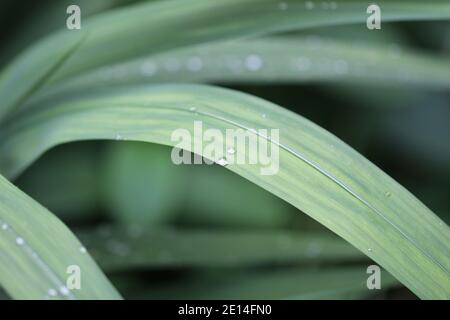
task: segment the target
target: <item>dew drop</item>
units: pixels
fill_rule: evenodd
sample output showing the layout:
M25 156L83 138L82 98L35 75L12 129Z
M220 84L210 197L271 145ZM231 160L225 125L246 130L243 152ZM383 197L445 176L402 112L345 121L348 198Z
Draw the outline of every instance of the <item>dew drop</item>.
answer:
M55 296L57 295L57 291L55 289L51 288L48 290L48 295L51 296Z
M66 296L69 295L70 292L68 288L64 286L61 286L59 289L59 290L61 294Z
M85 247L80 247L79 249L80 253L85 254L87 253L87 251Z
M236 150L234 148L230 147L227 151L228 154L235 154Z
M116 134L115 140L119 141L122 140L123 140L123 138L120 134Z
M245 62L245 64L248 70L252 71L256 71L260 69L263 65L263 62L260 56L256 55L253 54L246 57Z
M371 249L373 248L371 248L366 249L370 252L374 251Z
M310 10L314 8L315 4L314 6L314 2L310 1L306 1L305 4L306 9Z
M265 118L267 117L265 113L261 114L262 117Z
M17 237L16 240L17 245L22 246L25 242L23 238L19 237Z
M386 191L385 194L386 197L390 197L391 195L392 194L388 191Z
M191 57L187 62L187 67L190 71L197 72L201 70L203 66L203 64L202 60L198 57Z
M10 227L7 225L9 224L3 223L1 228L3 229L1 230L6 230Z
M224 158L220 158L222 159L219 159L216 163L223 167L228 165L228 161Z
M189 110L193 112L197 111L196 110L196 107L190 107Z

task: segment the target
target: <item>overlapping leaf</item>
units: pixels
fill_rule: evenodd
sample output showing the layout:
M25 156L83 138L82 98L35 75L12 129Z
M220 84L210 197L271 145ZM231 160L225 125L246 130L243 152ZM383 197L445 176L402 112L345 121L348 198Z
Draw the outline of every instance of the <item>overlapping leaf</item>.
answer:
M423 298L448 298L450 281L448 256L450 239L449 228L417 199L406 190L359 154L332 135L303 118L264 100L232 91L205 86L169 85L151 87L127 87L111 92L101 92L57 100L44 101L16 115L11 122L0 131L2 139L0 146L0 170L13 177L46 150L54 145L77 140L100 139L111 139L144 141L172 145L171 134L177 127L192 130L194 121L202 120L204 128L255 130L261 128L280 128L280 143L273 141L268 136L258 136L280 148L280 168L277 174L270 176L260 174L260 166L230 164L227 168L248 179L297 207L351 243L381 265L419 296ZM232 145L234 141L226 141L227 145Z
M13 298L22 299L120 299L119 295L100 270L85 249L65 225L45 209L12 185L0 175L0 283ZM72 288L66 283L69 277L79 271L81 288L77 289ZM74 272L73 266L79 269Z

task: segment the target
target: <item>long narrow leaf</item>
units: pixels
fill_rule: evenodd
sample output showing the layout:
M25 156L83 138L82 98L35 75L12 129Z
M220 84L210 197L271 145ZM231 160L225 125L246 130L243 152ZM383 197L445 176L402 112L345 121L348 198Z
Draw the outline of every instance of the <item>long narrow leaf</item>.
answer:
M351 243L386 269L421 298L448 298L450 283L449 268L450 236L449 227L410 193L355 151L332 135L302 117L261 99L231 91L204 86L169 86L127 88L59 101L47 101L41 105L31 106L26 113L18 114L11 123L0 130L0 171L12 177L46 150L54 145L77 140L100 139L125 139L174 145L170 138L172 131L178 128L192 128L194 120L202 120L205 128L216 128L222 130L229 128L253 129L266 128L280 128L280 144L264 136L259 136L280 147L280 170L276 175L268 176L260 175L260 165L228 165L227 168L250 180L297 207Z
M37 84L42 85L42 79L52 82L72 76L86 70L143 55L196 44L234 38L239 38L310 27L360 22L364 28L367 17L367 3L356 0L333 1L334 5L325 7L318 3L293 0L280 1L276 0L170 0L144 4L140 4L100 15L84 21L82 30L73 32L64 30L51 36L28 50L14 61L0 76L0 96L2 103L0 110L0 118L21 103ZM383 21L441 19L450 17L450 3L445 0L422 1L381 0L377 2L383 9ZM80 39L85 40L68 59L62 60L58 57L67 57L67 52L71 52ZM60 62L65 62L56 72L51 74L51 79L46 79L49 70L55 70Z
M319 233L297 233L285 231L278 231L258 232L182 230L155 228L146 229L135 226L127 228L109 228L105 226L99 230L82 231L77 234L103 269L110 271L147 268L176 267L208 267L239 266L269 264L350 261L363 261L364 257L360 252L344 241Z
M289 268L272 271L250 270L238 271L231 275L220 274L219 279L212 277L216 274L195 275L189 280L163 286L157 285L142 291L136 298L177 299L288 299L294 300L313 299L352 299L364 297L371 293L367 288L366 282L367 276L365 267L338 267L331 269L316 270L312 269L297 269ZM398 284L396 280L385 272L381 272L381 289L388 289Z
M0 284L13 298L20 299L116 299L121 298L84 248L67 227L45 209L12 185L0 175ZM74 271L73 266L79 268L80 288L74 289L67 285L67 280Z
M373 84L413 86L419 85L434 88L450 88L450 62L442 58L418 54L414 51L400 50L394 45L363 45L344 41L338 41L312 36L306 37L256 39L198 46L159 54L120 64L104 67L61 83L55 84L55 88L49 88L47 93L66 92L88 88L138 83L193 82L246 83L270 83L325 82L366 83Z

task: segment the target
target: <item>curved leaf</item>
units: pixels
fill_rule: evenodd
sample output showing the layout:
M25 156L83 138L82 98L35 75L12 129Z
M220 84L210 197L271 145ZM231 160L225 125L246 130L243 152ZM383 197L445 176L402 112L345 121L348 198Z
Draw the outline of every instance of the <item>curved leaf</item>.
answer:
M327 82L383 84L382 85L424 86L432 88L450 88L450 61L436 56L421 55L411 50L402 50L394 45L363 45L346 41L338 41L316 36L305 37L254 39L196 46L154 55L124 63L104 67L70 79L64 82L55 84L42 93L51 94L87 89L96 86L100 87L138 83L195 82L246 83L267 83Z
M34 201L12 185L0 175L0 283L11 296L16 299L120 299L119 295L80 243L63 223ZM79 266L81 288L70 290L66 284L68 278L73 271L68 274L67 271L70 266Z
M357 250L344 241L325 234L282 231L268 231L264 232L244 231L232 231L182 230L163 228L151 228L147 230L135 225L127 228L109 228L105 225L97 230L79 231L77 234L103 269L109 271L150 268L175 267L230 267L268 264L351 261L364 261L364 256Z
M449 298L450 235L449 228L414 196L351 148L329 133L300 116L261 99L232 91L204 86L167 85L151 87L127 87L109 92L47 101L29 108L26 113L19 114L0 130L0 170L10 176L15 175L47 149L57 144L78 140L99 139L124 139L174 145L170 138L172 131L178 128L192 128L194 120L202 120L205 128L214 128L222 130L229 128L253 129L266 128L280 128L280 143L276 143L266 136L258 136L280 147L280 170L275 176L260 175L259 165L229 165L227 168L250 180L297 207L351 243L381 265L421 298Z
M135 5L103 14L84 21L82 29L78 32L64 30L50 36L29 49L17 58L0 76L0 96L2 103L0 110L0 118L19 105L34 88L43 85L42 80L54 82L93 68L144 55L196 44L234 38L240 38L296 29L357 22L365 23L368 16L366 12L368 4L357 0L348 0L334 1L332 5L323 6L313 1L309 2L286 0L282 2L278 0L169 0ZM450 18L450 3L445 0L435 0L424 2L420 0L381 0L376 3L383 9L383 21ZM54 70L60 62L65 62L50 79L46 79L49 70ZM74 49L74 43L79 45L75 53L67 59L60 60Z

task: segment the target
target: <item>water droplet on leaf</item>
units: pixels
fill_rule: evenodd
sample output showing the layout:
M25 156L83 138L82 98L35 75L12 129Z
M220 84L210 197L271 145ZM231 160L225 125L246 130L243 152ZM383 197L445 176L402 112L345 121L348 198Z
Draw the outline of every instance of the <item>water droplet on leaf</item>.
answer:
M17 245L21 246L22 245L25 243L24 239L20 237L17 237L16 240Z
M57 295L57 291L55 289L51 288L48 290L48 295L51 296L55 296Z
M224 166L228 165L228 161L224 158L220 158L222 159L219 159L216 163L220 165L220 166Z
M321 252L321 248L319 244L312 242L314 243L310 243L307 248L306 251L307 256L311 257L315 257L319 255Z
M187 67L190 71L197 72L201 70L203 66L203 64L202 60L198 57L191 57L187 62Z
M310 10L314 8L315 4L314 6L314 2L310 1L306 1L305 4L306 9Z
M67 295L70 293L69 289L67 287L63 286L62 285L59 289L59 290L61 294L66 296Z
M263 65L263 62L260 56L256 55L249 55L245 60L245 64L248 70L252 71L256 71L260 69Z

